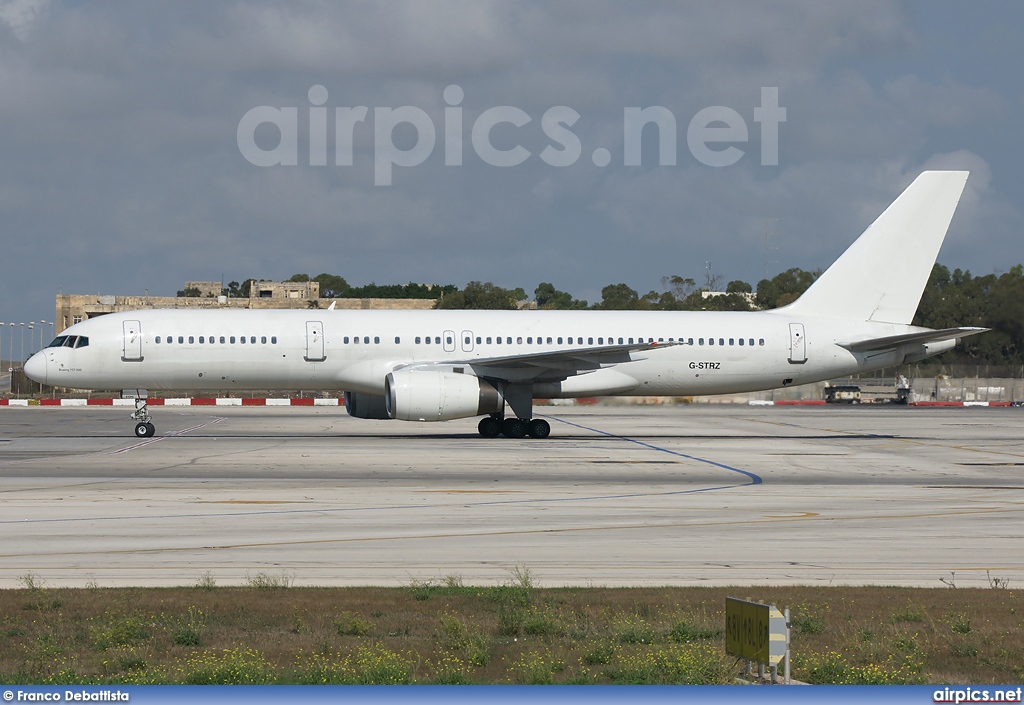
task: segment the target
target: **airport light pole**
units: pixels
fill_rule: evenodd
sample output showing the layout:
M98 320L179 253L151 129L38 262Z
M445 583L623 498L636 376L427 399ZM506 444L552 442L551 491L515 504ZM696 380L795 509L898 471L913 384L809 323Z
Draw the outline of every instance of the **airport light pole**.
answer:
M28 327L29 337L29 341L30 355L34 353L34 344L35 335L34 331L35 323L34 321L30 322Z
M20 341L21 349L19 363L23 369L24 357L24 339L25 323L20 321Z

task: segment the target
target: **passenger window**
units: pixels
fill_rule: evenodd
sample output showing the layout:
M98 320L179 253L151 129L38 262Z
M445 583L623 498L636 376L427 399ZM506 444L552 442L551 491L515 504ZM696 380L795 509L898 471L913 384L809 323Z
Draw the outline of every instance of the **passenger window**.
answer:
M167 336L165 339L165 343L168 344L172 344L173 342L173 336Z
M724 346L725 344L724 338L720 338L719 341L719 345Z
M195 343L195 339L193 336L189 336L188 340L189 344L193 344Z
M762 337L758 342L759 346L763 346L765 345L765 341Z
M735 343L733 338L730 338L729 340L729 344L730 346L734 346Z
M744 346L745 342L745 340L741 338L738 341L740 346Z
M552 338L548 336L546 340L547 344L551 344L552 342Z
M89 346L89 341L88 337L84 336L79 336L77 342L75 346L77 348L81 348Z
M226 342L224 336L220 336L219 341L222 345L223 344Z
M271 339L271 343L273 344L277 344L277 338L276 336L272 336Z
M421 344L422 340L420 336L416 336L414 340L415 344ZM347 343L347 338L346 341Z
M379 336L375 336L374 339L374 344L378 344L380 343L380 339Z
M593 345L594 340L593 337L588 337L588 345Z
M557 343L560 345L563 344L563 339L562 337L558 337L557 339Z
M431 344L431 337L427 336L425 339L425 344Z
M256 344L256 338L255 336L251 336L250 339L250 344Z
M664 339L662 338L658 338L658 342L664 342Z
M435 344L441 344L441 341L440 336L435 336L434 339Z
M688 338L687 343L689 345L693 345L694 343L694 339L692 338Z
M522 337L517 337L516 342L521 345L523 341Z
M267 343L267 339L266 336L261 336L261 344L265 344Z
M450 336L446 336L446 344L450 345L453 344L453 338Z
M240 344L245 344L246 342L246 338L245 336L241 336L240 339Z
M354 336L356 337L353 337L353 342L354 344L358 344L360 343L360 339L358 336Z
M178 336L178 342L179 344L183 344L184 342L184 337L182 336Z
M235 344L236 342L236 338L235 336L231 336L230 339L229 338L231 344Z
M464 339L464 345L468 345L467 346L471 344L471 337L467 336Z
M632 345L634 343L634 339L633 338L629 338L628 340L628 344Z
M478 336L476 339L476 344L481 344L482 340L482 338Z
M532 337L528 337L527 339L527 343L530 344L534 343L533 342L533 338Z
M753 338L750 338L749 340L749 344L750 346L754 346L755 342Z
M347 345L348 344L350 343L350 339L349 336L344 336L343 339L343 344Z
M491 344L492 342L492 336L491 338L490 336L486 338L486 342L487 344Z
M65 338L61 337L54 340L55 344L59 342L58 346L51 343L51 347L57 347L64 342ZM155 343L158 344L161 342L161 336L155 336Z
M370 340L369 341L369 336L363 336L363 343L365 344L369 344Z
M200 336L199 338L199 342L200 344L204 344L205 342L205 338L204 336Z
M503 341L502 336L501 338L500 336L496 338L496 344L501 345Z
M395 340L395 344L400 344L400 337L398 336L396 336L394 340Z
M511 345L512 343L512 338L510 337L506 337L506 344Z
M618 344L624 344L623 342L623 338L619 337L621 338L618 338Z

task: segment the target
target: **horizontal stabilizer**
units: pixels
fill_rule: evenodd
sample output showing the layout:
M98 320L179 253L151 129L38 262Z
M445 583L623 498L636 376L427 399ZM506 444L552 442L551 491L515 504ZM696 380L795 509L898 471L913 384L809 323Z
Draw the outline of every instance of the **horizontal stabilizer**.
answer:
M929 330L913 333L875 338L846 343L839 343L840 346L852 352L863 352L887 350L902 345L914 343L927 343L945 341L974 335L985 332L991 329L976 327L962 327L934 330Z

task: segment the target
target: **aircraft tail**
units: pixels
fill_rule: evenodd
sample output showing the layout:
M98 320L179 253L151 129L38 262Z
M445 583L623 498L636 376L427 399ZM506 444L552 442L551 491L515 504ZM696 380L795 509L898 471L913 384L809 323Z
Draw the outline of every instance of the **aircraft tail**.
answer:
M921 174L814 283L810 288L786 309L794 314L910 325L969 175L967 171L926 171Z

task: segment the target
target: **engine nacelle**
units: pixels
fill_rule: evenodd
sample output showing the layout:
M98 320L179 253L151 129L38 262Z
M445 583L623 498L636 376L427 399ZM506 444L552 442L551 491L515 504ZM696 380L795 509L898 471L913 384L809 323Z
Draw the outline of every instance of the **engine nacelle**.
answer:
M388 414L385 396L346 391L344 396L346 411L351 416L364 419L389 419L392 417Z
M485 379L453 371L421 370L397 370L387 375L385 383L385 398L390 418L412 421L441 421L502 412L504 406L504 398L500 389Z
M953 349L957 345L958 339L950 339L950 340L930 342L914 346L909 349L903 360L904 364L918 361Z

